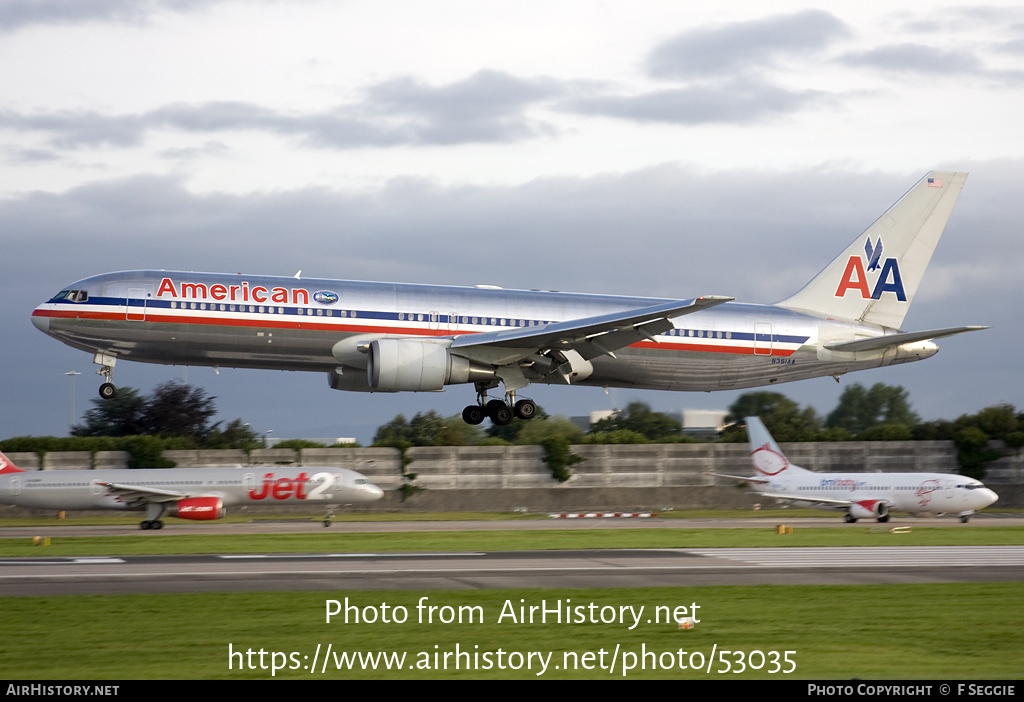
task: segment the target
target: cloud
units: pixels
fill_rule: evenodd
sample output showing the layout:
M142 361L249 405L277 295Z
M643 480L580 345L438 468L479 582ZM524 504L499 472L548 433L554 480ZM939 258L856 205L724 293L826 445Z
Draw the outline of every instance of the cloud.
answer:
M979 73L984 69L981 62L975 55L962 51L945 50L920 44L904 43L904 44L884 46L864 51L845 54L838 60L847 66L860 67L868 67L886 71L940 74L963 73Z
M825 48L834 41L850 35L846 25L830 13L818 10L808 10L802 12L691 30L670 38L651 51L647 58L646 65L648 74L655 78L693 81L716 77L743 74L769 67L781 58L792 56L806 57L808 53Z
M65 110L48 113L23 114L10 110L0 111L0 127L26 132L50 133L52 146L64 149L107 146L120 147L139 146L150 131L167 128L198 134L251 130L293 137L306 146L339 149L409 145L445 145L479 143L513 143L552 133L554 128L531 119L526 114L531 106L563 95L567 88L553 79L524 79L496 71L481 71L463 80L435 87L405 76L369 87L362 101L334 107L317 112L300 114L240 101L218 101L195 104L175 103L137 114L106 115L92 111Z
M865 67L895 75L924 75L936 77L955 76L970 76L1005 83L1018 83L1024 80L1024 71L987 68L982 60L974 53L966 49L950 50L914 43L904 43L884 46L860 52L850 52L838 58L839 63L852 67ZM1009 45L1003 44L1000 48L1005 51Z
M825 92L810 90L790 90L760 81L733 81L710 86L694 86L654 91L634 96L600 96L574 99L563 104L563 109L584 114L627 119L643 122L661 122L686 125L717 124L743 124L757 122L767 117L792 113L829 98Z
M11 31L34 25L70 25L91 22L142 23L158 11L187 12L197 8L207 7L221 0L4 0L0 5L0 31Z

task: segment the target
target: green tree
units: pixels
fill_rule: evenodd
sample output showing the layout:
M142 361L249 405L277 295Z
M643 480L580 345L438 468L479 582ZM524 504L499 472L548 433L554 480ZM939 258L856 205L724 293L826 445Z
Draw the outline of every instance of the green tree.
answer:
M143 413L142 420L148 434L166 437L184 437L192 439L197 445L203 445L214 427L209 423L216 413L214 397L209 397L203 389L188 384L180 380L173 380L157 386L147 402Z
M816 439L821 426L819 417L811 406L801 410L798 404L780 393L767 391L757 391L741 395L730 407L726 419L726 423L738 423L748 416L759 416L775 439L780 442L795 441L810 441ZM723 441L746 441L745 432L727 430L723 435Z
M73 427L71 431L72 436L87 437L97 437L102 436L113 437L130 436L146 433L146 427L143 418L147 402L137 389L125 386L119 389L116 395L109 399L96 397L91 400L93 407L84 414L84 422Z
M865 389L860 383L855 383L844 390L835 409L826 418L826 426L844 428L857 435L868 429L884 425L902 425L910 429L920 422L919 417L911 410L907 391L901 386L891 386L881 383L874 384L870 389Z
M233 449L252 450L264 447L263 437L240 419L235 419L222 430L216 425L209 434L204 444L204 448L217 449Z
M535 416L528 420L524 420L516 417L507 425L502 425L492 424L485 432L487 437L501 439L509 443L522 443L518 440L521 431L527 426L539 422L547 421L550 417L538 404Z
M472 445L478 443L482 437L479 428L467 425L458 417L443 417L433 410L423 413L418 413L409 421L400 413L393 420L379 427L375 434L373 444L377 446L392 446L401 448L402 445L417 446Z
M654 442L668 442L679 441L683 436L681 422L666 414L653 411L647 404L640 402L630 402L624 410L616 410L612 415L593 424L590 433L608 432L627 430L639 433Z

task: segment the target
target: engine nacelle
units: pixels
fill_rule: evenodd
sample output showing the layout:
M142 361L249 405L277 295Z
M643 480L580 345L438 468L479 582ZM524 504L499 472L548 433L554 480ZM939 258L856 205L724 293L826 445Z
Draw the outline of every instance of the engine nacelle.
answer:
M495 377L495 369L452 354L443 344L407 339L384 338L373 341L369 347L367 370L367 384L375 391L441 391L445 385L482 381Z
M226 512L220 497L198 497L179 500L169 512L170 516L175 516L179 518L193 520L215 520L224 517Z
M853 517L858 519L883 518L888 515L888 507L886 503L880 500L864 500L864 501L852 503L849 507L849 514Z

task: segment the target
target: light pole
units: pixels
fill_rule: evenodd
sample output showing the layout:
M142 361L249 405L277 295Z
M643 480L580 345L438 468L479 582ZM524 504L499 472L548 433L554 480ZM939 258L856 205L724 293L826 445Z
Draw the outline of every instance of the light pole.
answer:
M76 377L82 373L75 371L69 371L64 374L71 377L70 399L69 420L69 433L75 422L75 393Z

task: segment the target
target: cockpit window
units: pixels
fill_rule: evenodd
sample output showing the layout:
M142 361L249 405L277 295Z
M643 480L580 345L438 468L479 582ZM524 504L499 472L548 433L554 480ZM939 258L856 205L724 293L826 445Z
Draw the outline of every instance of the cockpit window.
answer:
M72 302L84 302L88 300L88 293L84 290L63 290L56 295L52 300L55 301L66 300Z

